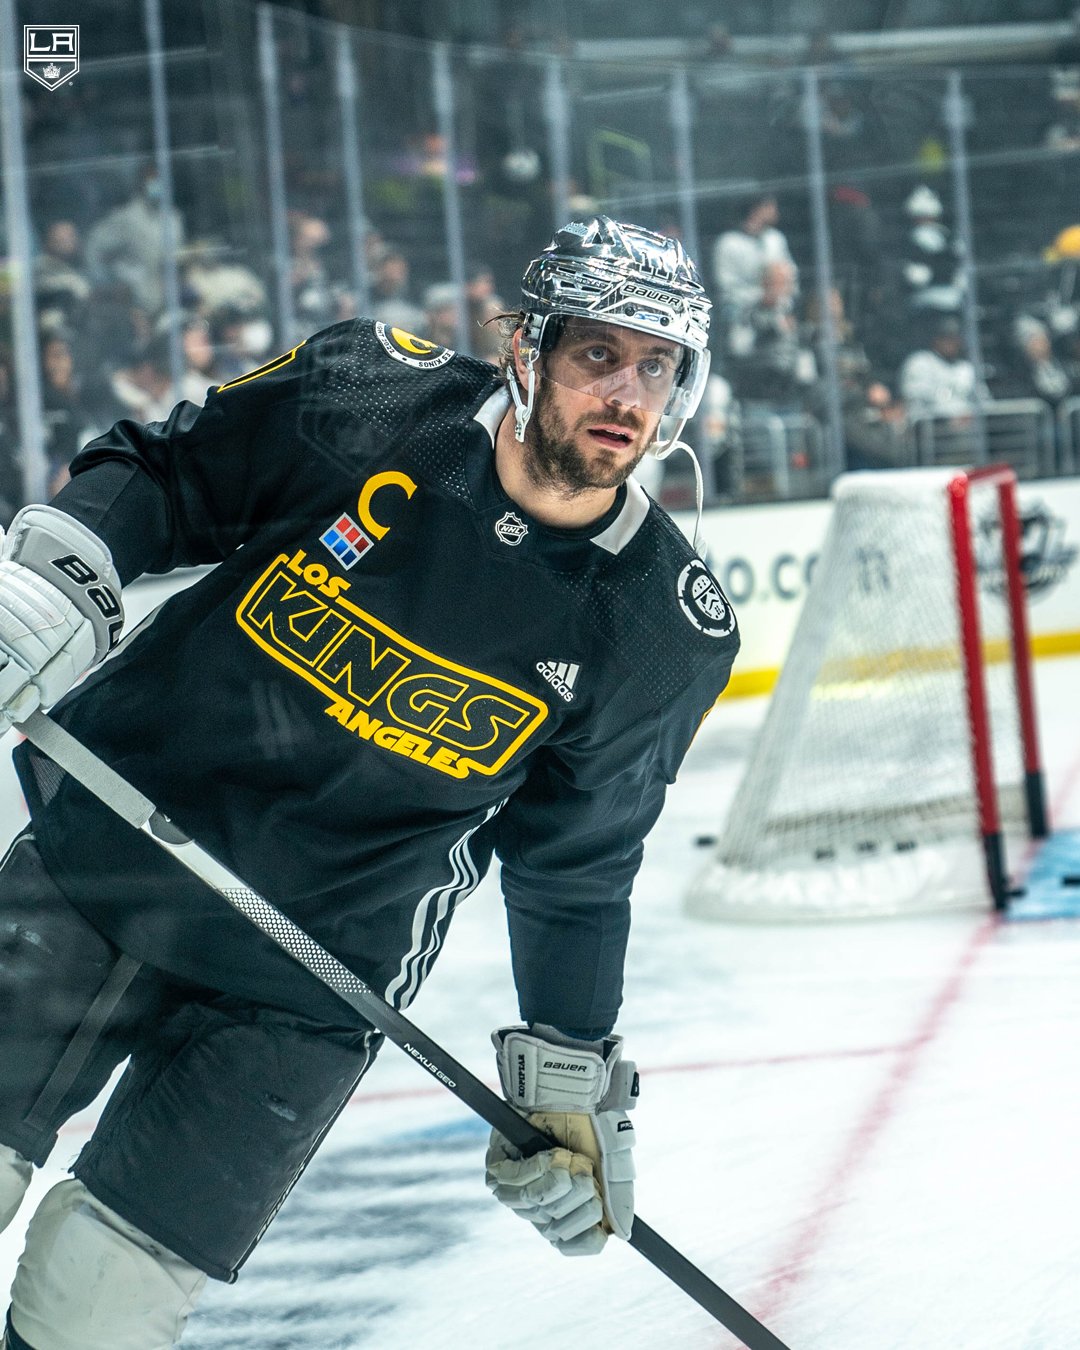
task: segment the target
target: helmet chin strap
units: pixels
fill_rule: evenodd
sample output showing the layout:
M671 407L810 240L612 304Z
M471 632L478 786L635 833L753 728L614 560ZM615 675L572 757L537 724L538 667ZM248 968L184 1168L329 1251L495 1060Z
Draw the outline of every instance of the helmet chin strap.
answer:
M519 382L512 366L506 374L510 393L515 407L515 439L520 443L524 443L526 428L531 417L534 404L536 384L535 362L539 353L534 351L525 361L527 373L527 385L525 399L522 399Z
M699 461L692 447L680 438L688 420L684 418L679 423L673 435L663 442L655 442L649 448L648 453L659 460L663 460L676 450L685 451L693 464L695 483L696 517L692 546L697 553L701 554L701 530L704 498L703 477Z

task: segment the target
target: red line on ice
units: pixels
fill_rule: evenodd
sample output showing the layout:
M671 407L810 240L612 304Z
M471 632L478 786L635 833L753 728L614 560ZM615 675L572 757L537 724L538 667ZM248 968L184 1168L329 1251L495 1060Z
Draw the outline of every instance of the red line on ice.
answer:
M905 1045L889 1045L752 1057L743 1059L735 1058L641 1067L642 1077L648 1079L663 1075L690 1074L732 1069L768 1067L797 1063L831 1061L850 1058L874 1057L894 1053L905 1048ZM362 1086L349 1103L350 1108L391 1101L424 1098L447 1097L447 1090L439 1086L423 1086L418 1088L377 1091L365 1091ZM490 1082L492 1090L499 1091L498 1084Z
M798 1226L785 1252L774 1264L767 1281L765 1298L754 1314L767 1323L787 1304L795 1286L805 1277L812 1256L822 1244L831 1218L843 1208L851 1182L897 1110L904 1090L918 1068L928 1047L938 1036L952 1007L959 1001L967 975L1001 924L997 915L990 915L980 924L930 1004L913 1038L899 1047L886 1078L859 1120L819 1189L809 1211ZM1080 777L1080 758L1076 759L1065 775L1051 808L1051 821L1057 818ZM1029 841L1016 871L1021 875L1026 874L1040 841Z
M931 1003L912 1039L898 1051L886 1078L854 1128L815 1196L809 1211L797 1229L786 1251L776 1262L769 1277L764 1305L755 1314L767 1322L784 1306L795 1284L804 1276L811 1257L822 1242L829 1221L844 1205L849 1185L896 1111L905 1087L917 1069L927 1048L935 1041L951 1008L958 1001L969 971L1000 923L995 915L981 923Z

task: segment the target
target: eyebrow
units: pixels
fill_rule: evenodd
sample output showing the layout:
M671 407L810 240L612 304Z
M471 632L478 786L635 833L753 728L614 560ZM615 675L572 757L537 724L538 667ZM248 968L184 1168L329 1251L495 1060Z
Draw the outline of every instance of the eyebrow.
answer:
M566 335L569 341L574 342L592 341L590 342L605 341L610 340L610 332L589 333L582 331L569 330ZM669 342L655 345L643 351L640 356L665 355L676 355L680 349L680 344ZM636 330L624 330L631 333ZM612 324L613 328L618 326Z

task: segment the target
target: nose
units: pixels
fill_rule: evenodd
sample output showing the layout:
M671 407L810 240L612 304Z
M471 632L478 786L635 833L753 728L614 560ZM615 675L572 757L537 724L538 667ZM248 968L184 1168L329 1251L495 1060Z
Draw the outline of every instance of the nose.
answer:
M604 402L610 406L632 408L638 408L643 406L640 378L636 365L628 365L615 372L605 380L602 396Z

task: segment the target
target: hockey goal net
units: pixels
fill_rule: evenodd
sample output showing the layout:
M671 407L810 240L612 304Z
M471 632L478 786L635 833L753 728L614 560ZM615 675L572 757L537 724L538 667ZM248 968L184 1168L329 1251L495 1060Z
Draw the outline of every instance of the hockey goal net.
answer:
M831 521L789 652L711 862L690 890L686 909L698 917L755 921L858 917L1008 903L1005 839L1017 833L1045 834L1014 472L992 465L978 470L922 469L844 475L834 483Z

